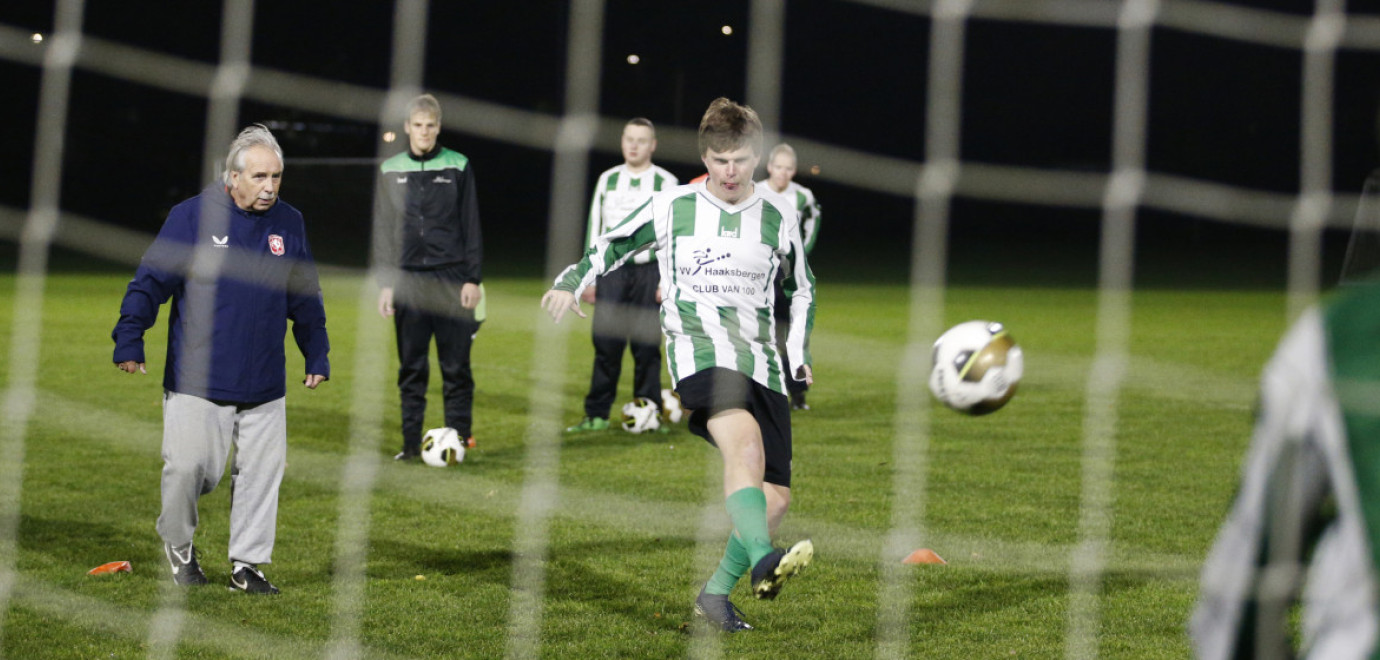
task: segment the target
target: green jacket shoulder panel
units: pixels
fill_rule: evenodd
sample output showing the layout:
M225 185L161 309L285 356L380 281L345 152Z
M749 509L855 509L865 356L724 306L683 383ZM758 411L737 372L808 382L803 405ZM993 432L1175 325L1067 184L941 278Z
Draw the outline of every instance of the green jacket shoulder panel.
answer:
M468 158L458 152L442 147L441 152L431 159L424 161L415 160L405 151L387 159L380 166L380 172L387 173L410 172L428 170L426 171L450 168L464 171L468 164Z

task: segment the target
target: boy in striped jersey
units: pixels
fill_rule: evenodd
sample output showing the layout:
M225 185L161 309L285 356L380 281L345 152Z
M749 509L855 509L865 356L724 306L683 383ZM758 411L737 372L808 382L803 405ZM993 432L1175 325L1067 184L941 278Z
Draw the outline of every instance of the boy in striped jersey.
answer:
M772 191L785 197L792 203L800 216L802 240L806 256L811 254L817 237L820 217L820 208L812 191L793 180L797 170L797 159L795 151L789 144L780 143L770 151L767 167L768 177L758 184L768 186ZM805 394L809 387L804 382L791 380L787 382L792 409L797 410L809 410ZM776 289L777 293L776 313L778 320L785 320L787 301L783 289L778 285ZM786 339L783 324L778 324L777 342L779 347L785 347Z
M803 254L798 215L786 200L753 182L752 174L761 157L762 123L753 110L720 97L709 106L699 128L699 148L710 178L705 182L681 186L654 196L598 240L581 261L562 272L540 303L557 322L570 310L583 317L577 296L598 275L620 267L640 251L655 250L663 289L661 313L670 373L685 406L693 411L688 427L718 448L723 459L726 506L734 527L718 569L696 598L695 613L727 633L750 629L727 595L749 568L755 598L774 599L786 580L810 563L814 548L808 539L783 550L772 548L771 535L785 514L790 502L791 432L786 380L812 381L808 344L813 318L813 278ZM788 272L782 283L791 303L787 349L796 373L785 373L774 341L773 284L778 268Z
M581 298L585 303L597 303L599 309L591 323L595 356L589 390L584 403L584 419L578 424L566 429L567 433L607 430L610 410L615 399L625 347L629 348L634 360L634 397L645 398L659 405L661 361L657 312L659 275L654 252L644 251L634 256L631 263L599 277L595 285L585 289ZM625 125L620 144L625 162L602 173L596 184L588 219L586 249L594 247L596 238L611 229L656 193L678 185L677 177L650 161L656 147L655 128L649 119L635 117Z

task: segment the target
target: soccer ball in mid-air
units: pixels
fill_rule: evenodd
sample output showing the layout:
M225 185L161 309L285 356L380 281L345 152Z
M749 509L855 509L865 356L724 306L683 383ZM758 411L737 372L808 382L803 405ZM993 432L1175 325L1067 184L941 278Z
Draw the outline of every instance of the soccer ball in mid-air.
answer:
M465 453L465 444L460 439L456 430L448 427L430 429L425 434L422 442L421 455L422 460L428 465L436 467L447 467L459 464L463 461Z
M661 414L663 421L670 423L679 423L686 413L686 411L681 401L678 393L671 389L661 389Z
M653 401L644 397L640 397L625 404L622 408L623 417L622 428L631 433L640 433L656 431L660 426L658 405Z
M976 320L956 325L941 335L934 345L929 387L934 396L949 408L972 415L984 415L998 410L1012 398L1023 375L1023 352L1001 323Z

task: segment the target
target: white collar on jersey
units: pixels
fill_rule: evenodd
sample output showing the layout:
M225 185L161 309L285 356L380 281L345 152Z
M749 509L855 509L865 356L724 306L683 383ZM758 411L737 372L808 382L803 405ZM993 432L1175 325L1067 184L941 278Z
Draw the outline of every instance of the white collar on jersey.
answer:
M714 195L707 187L707 181L703 181L692 184L700 195L722 210L729 213L739 213L762 200L762 187L754 183L754 188L752 193L735 205L730 204Z

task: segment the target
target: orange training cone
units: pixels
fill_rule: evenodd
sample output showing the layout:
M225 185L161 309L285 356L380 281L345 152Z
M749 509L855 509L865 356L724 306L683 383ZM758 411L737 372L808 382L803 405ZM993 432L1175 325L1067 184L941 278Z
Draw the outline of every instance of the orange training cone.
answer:
M130 561L114 561L99 566L88 571L88 575L99 575L112 574L120 572L132 572L132 567Z
M914 551L904 559L902 563L907 564L948 564L945 560L932 550L927 548L922 548Z

